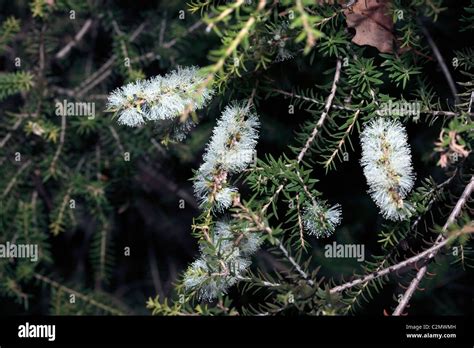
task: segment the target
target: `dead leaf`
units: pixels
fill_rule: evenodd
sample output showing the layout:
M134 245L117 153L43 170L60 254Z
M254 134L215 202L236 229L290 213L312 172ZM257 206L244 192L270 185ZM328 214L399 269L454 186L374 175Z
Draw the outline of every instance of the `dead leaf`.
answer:
M458 154L462 157L468 157L470 151L469 151L465 149L465 145L460 145L459 142L462 141L461 137L454 131L450 131L449 134L450 140L451 138L450 145L450 149L454 152Z
M447 167L449 163L449 158L447 153L442 153L438 162L437 161L437 165L438 165L443 168Z
M440 158L437 164L443 168L447 167L450 164L456 162L459 157L468 157L471 151L465 149L465 145L461 145L462 139L457 133L456 131L450 130L446 136L445 130L442 130L439 137L439 141L435 143L435 152L440 152ZM446 140L448 141L448 147L445 146Z
M388 13L389 0L358 0L354 5L347 8L344 12L348 27L356 29L356 34L351 41L358 45L367 45L375 47L381 52L388 53L393 52L393 41L394 37L392 33L393 26L393 22L391 17Z

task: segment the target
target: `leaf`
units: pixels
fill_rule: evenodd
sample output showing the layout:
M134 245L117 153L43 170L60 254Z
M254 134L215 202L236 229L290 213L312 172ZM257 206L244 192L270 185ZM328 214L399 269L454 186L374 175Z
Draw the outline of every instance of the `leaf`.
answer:
M388 13L388 7L390 2L387 0L358 0L355 4L344 11L348 27L356 29L356 35L352 38L352 42L360 46L367 45L375 47L381 52L389 53L393 51L393 33L392 35L393 22L391 17Z

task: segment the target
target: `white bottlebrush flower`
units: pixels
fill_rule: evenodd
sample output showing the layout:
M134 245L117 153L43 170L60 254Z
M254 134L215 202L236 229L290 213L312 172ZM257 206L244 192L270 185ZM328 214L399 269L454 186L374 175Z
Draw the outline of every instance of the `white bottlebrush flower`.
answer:
M220 295L225 294L230 287L236 284L241 273L251 264L249 260L242 258L233 259L231 263L226 264L229 273L220 272L218 269L214 270L210 270L208 261L203 258L200 258L193 263L188 269L185 274L183 284L187 290L195 290L199 299L207 301L213 300Z
M192 111L201 108L206 105L211 98L213 93L211 89L205 88L201 90L200 86L204 82L204 77L200 76L196 67L186 67L182 68L178 68L164 76L157 76L147 80L133 82L117 89L109 95L107 106L108 110L116 112L118 116L118 123L130 126L138 126L142 124L147 120L167 120L177 118L189 105ZM195 94L199 91L199 95Z
M237 188L233 187L225 187L215 192L216 193L214 199L215 210L222 212L227 209L231 206L234 195L237 191Z
M183 284L187 290L195 290L199 298L205 300L212 300L222 294L226 293L229 288L235 284L250 265L249 257L256 251L261 242L259 236L255 233L233 232L229 223L225 221L218 221L215 225L211 239L212 243L212 251L207 247L201 247L201 256L189 267L184 276Z
M145 123L146 115L140 107L132 107L140 94L144 83L143 81L138 81L136 82L130 83L118 89L111 93L108 99L108 104L107 106L109 110L120 111L118 114L118 123L134 127Z
M212 163L214 167L219 167L230 173L235 173L240 172L246 168L252 162L258 137L258 132L259 122L256 115L250 112L246 107L236 104L231 106L227 106L224 110L221 117L218 121L204 156L204 161L208 163Z
M195 178L193 184L195 195L201 208L203 208L208 205L211 205L213 210L216 211L221 212L230 207L232 203L233 196L238 190L234 187L227 184L227 172L220 172L216 171L206 172L205 165L202 165Z
M232 254L237 248L238 252L237 256L241 256L248 257L254 254L259 248L262 242L262 239L258 233L247 231L244 229L233 232L230 223L225 221L217 221L215 228L214 240L219 244L221 250L223 250L223 255Z
M214 227L212 238L212 243L216 251L218 256L225 261L231 260L240 256L239 250L238 246L234 244L236 238L230 227L229 223L222 221L218 221Z
M184 274L184 278L183 283L186 289L193 289L203 284L206 279L209 275L209 271L205 259L199 258L192 263Z
M248 233L244 234L240 243L239 246L240 249L242 254L248 256L253 255L260 247L263 241L261 237L256 233Z
M404 220L410 216L413 208L409 203L404 200L413 187L415 176L412 167L410 148L407 142L407 135L405 129L398 121L380 118L371 121L361 134L362 156L361 162L365 176L369 186L369 192L372 198L380 209L384 217L391 220Z
M250 112L248 108L237 104L226 107L214 130L203 157L204 162L196 173L194 180L194 188L195 194L202 207L210 205L214 211L222 211L228 208L232 204L233 195L237 190L228 183L229 175L238 173L244 170L253 161L258 135L258 131L259 123L256 115Z
M145 123L145 115L141 111L131 108L133 109L126 109L121 112L119 117L118 118L118 123L124 125L135 127L139 126Z
M243 171L253 161L258 135L259 122L256 115L251 113L249 109L238 104L226 107L214 130L203 157L204 162L196 172L193 185L195 194L202 207L209 207L214 211L221 212L230 207L237 189L228 183L229 176ZM246 231L234 232L229 222L219 221L215 226L208 242L201 249L201 257L191 265L185 273L184 282L185 289L195 290L200 299L211 300L224 293L241 278L242 274L251 264L250 257L258 248L261 243L261 239L257 234Z
M328 237L333 233L337 225L339 225L342 219L341 217L342 213L340 205L336 204L331 207L328 206L326 202L317 200L306 205L303 210L303 225L308 234L313 235L319 238L322 237Z

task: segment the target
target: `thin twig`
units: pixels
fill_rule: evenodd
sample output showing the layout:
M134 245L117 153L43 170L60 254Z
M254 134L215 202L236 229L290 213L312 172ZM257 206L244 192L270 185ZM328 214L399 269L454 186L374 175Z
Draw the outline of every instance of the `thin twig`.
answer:
M301 162L304 156L309 149L312 143L317 135L319 130L322 126L327 116L332 104L332 102L336 93L337 86L340 76L341 68L342 64L339 58L337 61L335 74L331 89L330 95L328 97L326 101L325 107L318 122L316 124L312 132L305 145L300 152L297 158L297 163Z
M116 315L124 315L123 312L112 307L97 301L90 297L65 286L47 277L35 272L34 277L38 280L49 285L54 288L58 290L63 290L90 304L107 312Z
M293 258L289 253L288 251L279 240L277 240L278 246L286 258L293 266L302 277L303 279L307 281L309 285L313 286L315 282L311 279L310 279L308 275L301 267Z
M125 152L125 150L122 144L119 136L114 127L113 127L109 125L108 127L119 148L123 155Z
M213 18L206 28L206 32L210 32L216 23L217 23L221 21L225 18L231 15L235 10L239 8L243 5L245 0L236 0L233 4L220 13L217 17Z
M458 93L456 86L449 70L438 48L431 35L419 18L418 20L421 29L426 37L429 44L433 52L448 83L450 89L453 95L456 104L459 104L459 100Z
M462 115L464 113L460 112L446 111L440 110L436 110L434 111L429 111L423 112L423 111L420 113L426 113L431 114L434 116L441 116L454 117ZM474 113L470 112L468 112L467 115L473 117L474 117Z
M260 285L267 287L280 287L283 285L279 283L269 282L270 281L257 280L256 282L259 286ZM249 282L254 282L256 281L255 280L249 277L244 277L240 276L236 278L240 281Z
M265 213L268 208L273 202L282 190L283 189L285 185L281 183L275 192L269 200L263 207L262 209L262 213Z
M45 55L44 38L44 34L45 26L43 25L41 29L40 35L39 50L39 69L38 76L42 78L44 74L45 62Z
M418 254L397 264L390 266L379 271L373 272L365 276L337 286L330 289L330 293L335 293L340 292L353 287L392 273L398 271L399 271L420 261L425 260L429 261L436 253L450 242L465 233L464 231L459 231L448 238L434 244L433 246Z
M316 99L307 97L305 96L294 93L292 93L279 89L270 89L271 92L275 92L284 95L294 98L303 100L314 103L315 104L324 105L325 103ZM334 104L332 104L332 108L342 110L351 111L355 111L354 109L346 106Z
M285 91L277 88L273 88L268 91L277 93L294 98L299 99L316 104L322 105L326 103L319 100L302 95ZM434 116L441 116L454 117L463 114L462 112L449 111L441 110L425 110L420 113L427 114L431 114ZM340 110L353 111L351 112L358 111L351 107L337 104L333 104L331 108ZM474 116L474 112L472 112L469 107L467 114L470 116Z
M393 313L392 316L398 316L402 314L404 310L416 289L423 278L427 270L427 265L423 265L425 266L421 267L416 276L412 281L402 297L397 307Z
M447 239L443 234L445 234L448 228L455 220L460 213L463 207L470 196L474 188L474 176L472 176L470 181L464 190L460 198L457 202L454 208L445 224L442 229L442 233L438 237L436 241L438 243L440 243L447 240ZM408 288L402 297L398 305L392 315L397 316L402 315L412 296L421 281L425 275L427 271L427 265L424 265L417 273L417 274L410 284ZM434 257L438 251L436 250L430 255L430 259Z
M163 45L164 40L164 36L166 27L166 11L162 19L160 26L159 36L159 40L158 42L160 46Z
M11 137L13 132L17 130L21 124L22 122L22 118L20 115L15 123L11 128L10 130L0 142L0 148L3 148L8 141Z
M118 57L115 53L89 78L69 93L73 96L76 95L80 98L91 89L108 77L112 72L112 67ZM130 37L129 42L134 42L137 37L142 33L147 23L143 22L133 32Z
M169 41L163 44L163 47L167 49L168 49L175 45L179 39L183 38L184 37L193 32L199 28L203 25L203 22L202 21L198 21L188 28L184 34L178 37L176 37Z
M82 40L82 39L92 26L93 20L91 19L87 19L89 20L86 20L81 28L76 34L73 39L66 44L55 56L55 58L60 60L60 59L64 58L77 43Z
M259 0L259 2L255 14L251 16L243 25L239 32L237 33L235 37L230 43L216 63L210 66L210 71L206 78L200 83L195 92L195 95L201 95L204 90L211 85L215 78L215 75L224 67L225 63L229 57L233 54L238 47L245 39L253 26L257 22L256 14L260 13L264 9L266 4L266 0ZM189 103L184 110L180 119L181 122L185 122L192 110L193 103Z
M460 231L452 234L449 238L444 238L441 234L431 247L416 255L401 262L378 271L373 272L365 276L337 286L330 289L330 293L337 293L353 287L359 284L362 284L367 282L400 270L417 263L422 260L426 260L427 262L433 258L437 253L441 249L451 241L463 234L464 234L464 231ZM472 177L470 182L464 191L461 197L457 203L447 222L443 228L443 231L446 231L447 227L451 224L459 213L462 207L472 192L474 185L474 177Z
M28 160L21 166L13 177L8 184L2 194L2 199L5 198L13 187L16 181L21 174L27 167L31 165L31 160Z
M301 247L304 248L304 238L303 231L304 233L303 227L301 214L299 198L299 194L297 194L296 197L297 209L298 223L300 235L300 239Z
M59 144L52 161L51 162L49 170L51 171L51 172L55 170L55 167L61 153L62 149L64 145L65 138L66 124L66 116L62 114L61 119L61 128Z
M342 149L345 143L346 137L347 139L352 131L352 130L355 125L359 115L360 111L360 109L358 109L355 113L355 114L351 123L344 133L344 134L338 143L336 147L332 153L329 157L324 163L324 168L328 168L334 160L337 155Z
M248 208L241 204L240 200L237 196L234 200L234 206L242 210L257 227L261 232L266 232L270 235L272 235L272 231L270 227L269 227L264 223L261 220L258 216L251 212ZM314 283L304 271L301 267L290 255L288 251L279 239L275 239L275 242L286 258L293 266L297 271L310 285L314 285Z

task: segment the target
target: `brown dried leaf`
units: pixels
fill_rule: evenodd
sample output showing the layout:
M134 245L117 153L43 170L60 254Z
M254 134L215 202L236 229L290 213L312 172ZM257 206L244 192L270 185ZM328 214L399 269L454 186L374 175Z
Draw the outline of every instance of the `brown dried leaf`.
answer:
M465 149L465 145L461 145L462 139L457 133L456 131L449 131L446 136L446 131L442 130L439 137L439 141L435 143L435 147L434 151L440 153L440 159L437 164L443 168L447 167L450 164L456 162L459 157L468 157L471 151ZM445 146L445 139L448 140L448 146Z
M354 5L344 10L348 27L356 29L356 34L351 41L358 45L369 45L377 48L380 52L389 53L393 52L393 41L394 37L392 33L393 25L392 19L388 13L389 0L358 0Z

